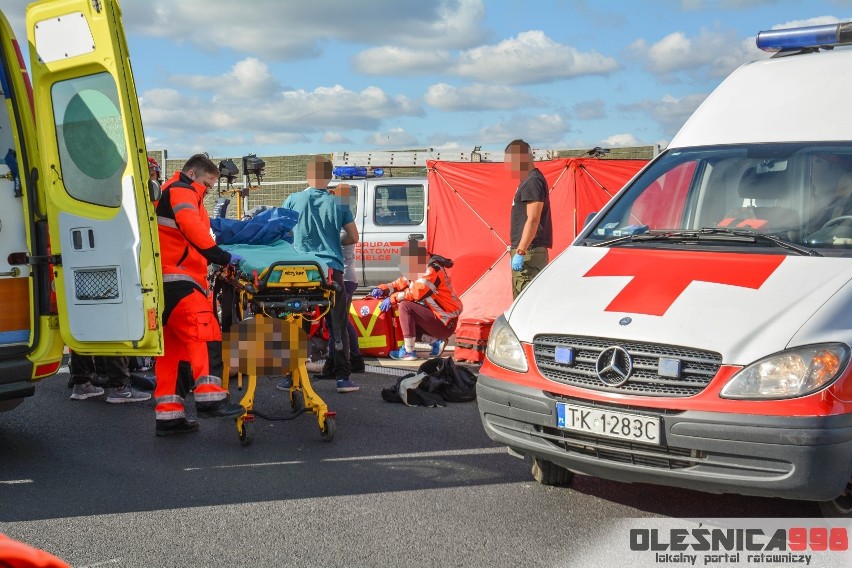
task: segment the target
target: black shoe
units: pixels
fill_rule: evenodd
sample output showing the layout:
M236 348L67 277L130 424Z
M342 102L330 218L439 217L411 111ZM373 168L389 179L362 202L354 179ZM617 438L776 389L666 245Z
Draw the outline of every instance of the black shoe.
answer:
M325 373L325 371L320 373L315 373L310 376L311 380L335 380L337 379L336 375L332 372Z
M355 356L350 356L350 369L352 373L365 373L365 362L362 355L357 355Z
M197 421L192 420L188 420L185 418L176 418L178 419L164 420L156 420L156 436L161 437L169 436L177 434L182 434L195 432L199 430L199 425Z
M209 418L237 418L244 415L246 411L245 407L231 402L229 396L223 399L212 403L202 404L196 404L197 416L204 419Z

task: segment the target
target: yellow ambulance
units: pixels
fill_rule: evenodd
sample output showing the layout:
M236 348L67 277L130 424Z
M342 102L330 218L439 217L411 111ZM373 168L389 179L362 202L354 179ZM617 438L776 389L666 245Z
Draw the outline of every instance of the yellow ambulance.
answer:
M28 51L18 43L5 16L0 12L0 293L0 410L9 410L34 393L34 381L58 372L65 345L82 353L153 355L161 353L161 275L153 200L158 197L158 185L148 183L145 142L119 6L115 0L46 0L28 5L26 17ZM29 51L31 82L24 61L23 52Z

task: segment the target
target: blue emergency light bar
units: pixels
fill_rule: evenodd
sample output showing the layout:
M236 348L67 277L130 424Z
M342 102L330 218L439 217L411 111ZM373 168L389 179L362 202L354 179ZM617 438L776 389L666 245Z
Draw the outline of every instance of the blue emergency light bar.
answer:
M378 177L382 177L384 173L383 168L370 168L362 166L337 166L333 168L333 175L339 178L348 179L355 178Z
M759 32L756 39L757 47L764 51L771 52L786 51L837 45L848 43L852 43L852 22L843 23L763 31Z

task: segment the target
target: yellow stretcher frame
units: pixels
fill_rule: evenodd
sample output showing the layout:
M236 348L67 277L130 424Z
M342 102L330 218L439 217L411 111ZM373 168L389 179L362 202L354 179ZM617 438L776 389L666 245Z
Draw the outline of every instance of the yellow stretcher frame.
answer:
M326 314L337 298L337 285L326 281L324 270L316 262L278 261L267 267L260 276L249 277L229 264L213 274L214 289L227 290L231 288L233 305L219 304L223 313L227 310L241 322L249 309L256 319L270 317L285 321L290 327L290 374L292 378L289 394L292 413L284 416L270 416L254 410L257 375L248 372L245 393L239 403L247 410L245 414L235 420L240 441L245 446L253 441L248 426L256 417L269 420L291 420L309 411L316 415L321 437L325 441L332 441L336 428L336 413L328 410L326 403L312 388L306 366L308 358L307 345L300 340L303 321L311 321L316 308L320 308L321 316ZM223 348L223 368L222 386L227 390L229 386L231 351ZM238 389L242 390L244 373L238 372ZM319 281L310 277L314 270L320 274Z

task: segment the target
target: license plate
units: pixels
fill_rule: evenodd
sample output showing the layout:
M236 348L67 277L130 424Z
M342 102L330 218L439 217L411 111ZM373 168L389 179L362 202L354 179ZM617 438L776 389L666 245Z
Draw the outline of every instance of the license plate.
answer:
M660 445L660 418L622 412L592 408L566 403L557 403L557 428L601 436L650 444Z

